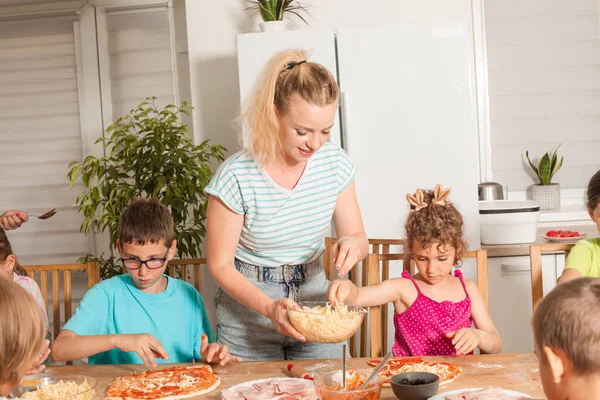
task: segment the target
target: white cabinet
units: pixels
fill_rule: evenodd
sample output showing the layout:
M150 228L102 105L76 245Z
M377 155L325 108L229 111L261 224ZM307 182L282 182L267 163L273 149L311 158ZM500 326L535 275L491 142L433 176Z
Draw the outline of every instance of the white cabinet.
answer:
M503 341L503 353L511 353L530 352L534 350L531 320L533 312L532 305L530 266L529 255L519 257L488 258L489 295L489 311ZM564 265L564 255L542 255L542 271L544 296L555 286L557 278L562 270L557 264Z

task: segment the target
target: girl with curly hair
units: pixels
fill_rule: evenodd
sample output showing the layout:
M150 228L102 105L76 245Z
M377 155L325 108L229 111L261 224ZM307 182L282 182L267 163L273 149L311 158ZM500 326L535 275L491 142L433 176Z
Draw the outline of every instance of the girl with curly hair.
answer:
M416 193L406 195L411 209L405 225L406 237L405 249L414 259L418 271L413 277L405 270L400 278L389 279L377 285L358 288L349 280L335 280L327 291L330 302L367 307L394 303L395 342L392 349L394 356L459 355L472 353L477 346L484 353L500 353L502 346L501 339L488 312L476 283L463 279L461 271L457 268L451 276L453 267L459 267L467 246L463 231L463 217L455 206L447 200L451 189L443 190L438 184L433 191L418 189Z

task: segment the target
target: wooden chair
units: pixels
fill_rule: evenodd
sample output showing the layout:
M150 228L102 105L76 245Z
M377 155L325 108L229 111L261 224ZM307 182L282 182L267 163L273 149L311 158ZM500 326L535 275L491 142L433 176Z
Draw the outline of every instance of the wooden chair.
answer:
M383 351L388 348L387 325L389 303L381 306L369 307L368 325L370 329L370 335L369 339L370 349L369 357L379 357L383 355ZM366 266L368 279L367 284L372 285L380 283L383 279L384 263L389 266L389 261L396 260L403 260L403 269L412 273L414 266L410 254L398 254L368 254L366 261ZM475 258L477 261L477 284L483 298L486 311L488 308L488 284L487 253L486 249L466 252L463 256L463 259ZM364 357L366 353L367 342L366 333L361 336L361 353ZM382 276L380 279L380 270Z
M536 244L530 245L530 266L532 290L532 303L534 311L537 305L537 304L543 297L542 261L542 255L545 253L555 253L564 252L566 258L575 243L553 243L551 244Z
M323 255L323 266L327 277L330 281L336 279L337 273L333 261L332 245L338 240L335 238L327 237L325 240L325 251ZM368 239L370 248L369 253L378 254L390 254L390 246L403 246L403 240L399 239ZM361 342L359 355L356 352L356 345L357 335L352 336L349 341L350 353L352 357L361 356L366 356L366 341L368 324L365 321L361 326ZM387 342L388 308L384 306L381 316L383 335L385 341ZM381 260L381 279L385 280L389 279L389 260ZM362 262L361 275L361 286L366 286L368 283L368 274L366 260ZM349 274L350 280L356 285L358 285L358 272L357 274L358 262Z
M87 272L88 289L100 281L100 272L98 263L89 263L85 264L63 264L23 266L27 272L29 277L33 279L39 274L40 289L47 310L49 310L48 294L49 294L48 278L47 273L51 271L51 281L53 317L53 337L56 338L60 332L61 327L60 284L62 271L63 293L63 311L64 321L66 321L72 316L72 295L71 290L72 286L71 275L72 271L82 270Z
M193 259L174 259L169 262L168 271L168 275L174 278L180 278L191 284L201 293L201 271L202 265L207 265L206 258L195 258Z

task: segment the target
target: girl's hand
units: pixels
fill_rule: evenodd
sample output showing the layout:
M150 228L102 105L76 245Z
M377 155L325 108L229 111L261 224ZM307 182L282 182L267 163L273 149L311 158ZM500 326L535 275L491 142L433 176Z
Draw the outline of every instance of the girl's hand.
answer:
M15 210L8 210L0 216L0 227L6 231L16 229L22 225L23 223L28 221L28 217L27 213L21 211Z
M338 279L331 283L328 290L328 299L331 304L334 305L344 304L346 299L350 296L356 287L351 281Z
M136 352L140 357L145 365L149 365L153 367L158 366L154 358L160 358L166 360L170 359L160 342L150 334L119 334L115 336L116 338L116 347L125 352Z
M481 330L469 328L462 328L457 331L446 333L446 337L452 338L452 343L456 350L457 355L469 354L473 352L477 348L481 341L484 334Z
M42 363L46 360L50 353L50 349L49 347L50 341L47 339L45 339L40 350L40 356L34 363L29 371L27 371L27 375L40 373L44 371L47 366Z
M222 366L226 365L229 362L238 362L242 361L242 358L234 356L229 353L227 345L221 345L215 342L209 344L207 335L202 333L202 342L200 352L202 357L206 362L215 364L217 363Z
M276 301L273 301L269 307L268 311L268 315L279 334L291 337L302 342L306 342L306 338L302 335L294 328L289 320L287 308L299 309L300 307L292 300L288 298L283 298Z
M360 247L360 243L359 239L353 236L346 236L338 239L332 248L332 252L334 255L333 261L338 272L338 276L341 277L351 270L356 263L361 260Z

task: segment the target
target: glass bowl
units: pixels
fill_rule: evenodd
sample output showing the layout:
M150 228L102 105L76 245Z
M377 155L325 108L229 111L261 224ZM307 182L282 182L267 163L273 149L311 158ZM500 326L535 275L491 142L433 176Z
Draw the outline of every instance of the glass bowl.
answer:
M95 394L98 381L92 377L80 375L57 376L49 374L38 374L34 375L28 375L23 378L18 387L11 392L10 396L14 398L18 398L44 400L92 400ZM81 388L86 382L88 388ZM69 387L59 384L61 381ZM60 385L64 387L59 388L53 385ZM55 388L60 390L50 393Z
M315 386L319 400L376 400L380 398L383 382L383 378L378 374L371 380L365 389L360 389L373 371L367 369L347 370L346 386L346 390L342 389L342 370L316 374L314 380Z
M346 306L348 312L344 313L333 311L328 302L322 301L306 301L298 303L301 309L296 309L288 308L288 316L293 327L305 337L309 342L336 343L342 342L348 339L359 329L367 311L363 307Z

